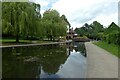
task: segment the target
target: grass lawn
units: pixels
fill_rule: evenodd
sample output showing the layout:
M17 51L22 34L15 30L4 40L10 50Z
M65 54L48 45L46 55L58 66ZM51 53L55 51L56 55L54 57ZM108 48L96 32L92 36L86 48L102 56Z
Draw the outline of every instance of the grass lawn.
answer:
M17 40L13 39L4 39L0 40L0 42L4 43L7 42L15 42ZM28 40L20 40L21 44L23 42L31 42Z
M92 43L104 49L114 55L120 58L120 54L119 50L120 46L113 44L109 44L106 42L94 42ZM119 55L118 56L118 54L119 54Z

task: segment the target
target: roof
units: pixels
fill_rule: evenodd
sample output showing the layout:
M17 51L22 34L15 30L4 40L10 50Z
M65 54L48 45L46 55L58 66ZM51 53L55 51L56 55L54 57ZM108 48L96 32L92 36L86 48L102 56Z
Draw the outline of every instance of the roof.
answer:
M69 33L76 34L76 33L73 29L69 29Z

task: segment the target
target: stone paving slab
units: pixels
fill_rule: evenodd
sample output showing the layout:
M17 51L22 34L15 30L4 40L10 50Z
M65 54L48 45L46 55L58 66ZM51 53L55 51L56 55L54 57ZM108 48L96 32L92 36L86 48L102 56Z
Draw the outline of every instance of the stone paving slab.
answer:
M87 53L87 78L118 78L118 58L105 50L95 45L90 42L86 42L85 44Z

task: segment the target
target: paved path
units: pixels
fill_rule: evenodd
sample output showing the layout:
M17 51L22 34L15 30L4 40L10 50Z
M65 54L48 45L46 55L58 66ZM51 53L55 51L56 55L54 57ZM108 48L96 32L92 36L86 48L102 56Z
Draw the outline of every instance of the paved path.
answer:
M60 42L56 42L44 43L38 43L30 44L26 44L14 45L2 46L0 46L0 48L12 47L16 47L29 46L36 46L45 45L58 44L69 43L73 41L71 40L67 40L69 41Z
M101 48L95 45L90 42L86 42L85 44L87 52L87 78L118 78L118 59L117 57L113 55Z

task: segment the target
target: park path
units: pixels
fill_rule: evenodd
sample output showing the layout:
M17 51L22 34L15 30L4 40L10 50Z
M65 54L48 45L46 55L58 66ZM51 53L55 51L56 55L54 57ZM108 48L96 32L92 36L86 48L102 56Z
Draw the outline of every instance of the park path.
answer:
M61 44L68 43L72 42L72 40L69 40L61 42L56 42L44 43L36 43L26 44L22 44L16 45L18 44L14 45L1 46L0 47L1 48L13 47L17 47L30 46L35 46L46 45L50 45L54 44L52 45L57 44Z
M95 45L90 42L86 42L85 44L87 53L87 78L118 78L118 58L115 56L111 54L105 50Z

